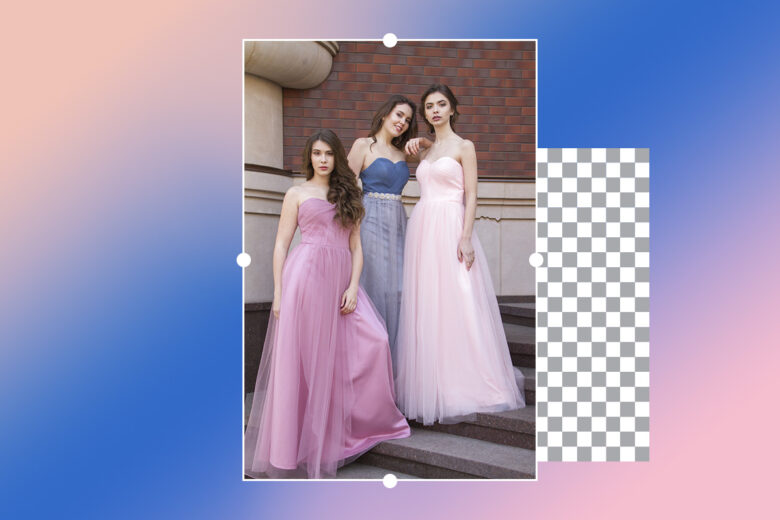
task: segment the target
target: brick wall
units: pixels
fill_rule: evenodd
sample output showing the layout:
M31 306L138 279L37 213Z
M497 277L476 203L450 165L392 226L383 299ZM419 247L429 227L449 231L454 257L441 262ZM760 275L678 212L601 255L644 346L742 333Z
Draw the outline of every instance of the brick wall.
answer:
M380 42L342 42L330 75L321 85L307 90L283 89L284 143L284 168L300 171L302 148L308 135L318 128L330 128L338 134L348 151L354 139L367 134L374 111L393 93L403 94L419 105L421 93L432 83L445 83L452 89L459 102L460 116L455 126L457 134L474 142L477 150L478 171L481 178L533 178L535 173L535 143L536 139L535 42L400 42L393 48L388 49ZM418 113L418 136L432 136Z

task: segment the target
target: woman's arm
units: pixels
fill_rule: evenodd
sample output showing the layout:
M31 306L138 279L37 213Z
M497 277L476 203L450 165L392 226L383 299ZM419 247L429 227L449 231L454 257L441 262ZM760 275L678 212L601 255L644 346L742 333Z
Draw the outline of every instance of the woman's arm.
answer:
M299 194L297 189L293 187L286 193L283 201L273 254L273 266L274 294L272 306L272 311L275 317L279 317L282 289L282 272L286 257L297 226L297 219Z
M352 262L352 269L350 282L349 286L343 294L341 304L341 314L347 314L352 312L356 309L359 281L363 265L363 258L362 247L360 237L360 224L354 225L350 235L350 247Z
M430 148L434 143L428 139L424 137L419 137L411 139L406 143L405 148L405 152L407 156L407 160L411 159L420 160L422 156L418 156L422 150Z
M358 138L353 144L347 157L349 166L358 179L359 178L368 148L369 142L369 138Z
M477 165L475 148L473 143L469 140L465 140L460 144L461 160L464 173L464 202L465 206L463 230L457 253L458 260L466 263L467 270L471 270L470 269L475 257L471 239L476 212L477 200Z

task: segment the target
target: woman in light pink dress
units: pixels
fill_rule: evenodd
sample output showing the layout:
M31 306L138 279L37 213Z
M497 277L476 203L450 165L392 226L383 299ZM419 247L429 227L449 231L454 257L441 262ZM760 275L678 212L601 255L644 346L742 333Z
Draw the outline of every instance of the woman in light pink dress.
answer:
M245 437L245 474L256 478L302 477L317 478L334 476L338 467L362 454L381 441L409 436L410 430L403 416L395 406L388 336L382 321L363 290L358 286L362 265L359 223L364 214L360 190L348 165L344 149L336 134L329 130L320 130L310 137L304 149L303 169L308 181L289 189L284 198L274 252L274 300ZM301 243L287 256L288 250L297 226L301 228Z
M409 219L405 245L404 270L397 350L396 392L398 405L407 417L428 424L439 422L457 422L476 412L493 412L519 408L525 405L512 365L504 330L485 255L473 230L477 193L477 164L474 144L456 135L452 126L458 115L456 99L447 85L433 85L423 94L420 113L436 136L434 144L423 152L415 175L420 184L421 196Z

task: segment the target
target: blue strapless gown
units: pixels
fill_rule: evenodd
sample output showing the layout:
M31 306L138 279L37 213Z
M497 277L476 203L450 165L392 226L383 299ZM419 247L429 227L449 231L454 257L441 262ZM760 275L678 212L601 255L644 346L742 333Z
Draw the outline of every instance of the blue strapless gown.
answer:
M405 161L394 162L385 158L378 158L360 173L364 193L363 202L367 213L361 225L361 239L364 257L364 264L360 283L384 320L387 328L394 371L396 366L396 341L399 321L405 236L407 217L401 200L396 200L370 197L368 193L400 195L409 179L409 170Z

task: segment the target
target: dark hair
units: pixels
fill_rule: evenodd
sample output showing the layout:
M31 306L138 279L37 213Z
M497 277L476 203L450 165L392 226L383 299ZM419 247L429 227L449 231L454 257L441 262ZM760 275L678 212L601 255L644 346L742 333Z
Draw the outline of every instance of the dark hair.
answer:
M308 139L304 147L303 153L302 170L308 181L314 177L314 171L311 159L312 148L316 141L321 141L330 146L334 153L334 167L329 177L329 189L326 200L336 205L336 216L344 227L349 227L357 223L363 218L365 211L362 202L362 193L357 184L356 178L349 166L343 145L337 135L329 129L322 129L313 133Z
M409 125L406 131L399 136L392 139L391 143L400 150L403 150L405 145L410 139L415 137L417 132L416 109L416 105L405 96L394 94L384 103L378 108L374 115L368 137L373 138L373 143L377 142L375 136L382 127L383 120L396 106L404 104L409 105L412 113Z
M434 92L438 92L444 95L449 100L454 112L450 118L450 125L454 132L455 129L454 124L459 115L457 108L458 102L450 88L444 84L433 84L422 94L420 109L419 107L420 114L427 125L430 133L434 133L434 128L432 124L428 122L425 116L425 106L426 98Z

